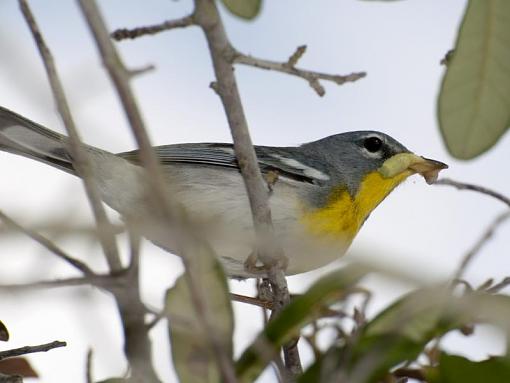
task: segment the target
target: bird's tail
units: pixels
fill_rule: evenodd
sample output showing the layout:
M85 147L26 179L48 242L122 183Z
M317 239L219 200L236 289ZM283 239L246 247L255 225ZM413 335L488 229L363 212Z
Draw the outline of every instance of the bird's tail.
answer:
M68 141L67 137L52 131L34 122L7 109L0 107L0 150L20 155L40 161L70 173L75 174L71 156L68 150Z

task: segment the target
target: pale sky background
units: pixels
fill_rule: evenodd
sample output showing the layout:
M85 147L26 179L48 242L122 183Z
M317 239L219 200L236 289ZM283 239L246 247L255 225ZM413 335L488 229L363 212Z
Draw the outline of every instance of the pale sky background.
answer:
M367 70L368 77L356 83L340 86L323 82L328 93L321 99L302 79L240 66L236 72L254 143L269 145L294 145L348 130L379 130L391 135L419 154L449 163L445 176L490 187L510 196L508 172L510 138L506 135L492 151L473 161L459 162L450 157L441 141L436 120L436 101L443 69L438 62L453 45L466 0L412 0L387 3L349 0L267 0L258 19L248 23L223 12L227 31L235 47L248 54L284 62L298 45L307 44L309 49L298 65L308 69L340 74ZM397 189L369 218L343 262L372 259L388 267L399 267L421 279L436 280L450 276L463 256L504 205L490 198L445 187L428 186L416 176ZM85 356L89 346L94 350L93 373L96 380L122 375L125 367L121 349L122 339L113 302L108 295L90 288L55 290L13 295L1 293L1 318L11 332L11 342L2 345L2 349L65 339L69 347L29 357L44 382L84 382ZM154 144L206 141L231 141L220 100L208 85L214 79L205 41L199 28L187 28L117 44L125 61L131 68L153 63L158 69L135 80L133 84ZM74 0L31 1L31 6L53 52L79 129L86 142L112 151L125 151L135 147L118 101L101 66L95 48ZM0 208L25 225L41 227L47 221L73 225L90 221L90 213L79 180L47 166L12 155L0 153ZM0 104L49 127L62 131L40 59L15 0L0 0ZM73 270L21 235L0 235L0 283L15 283L75 275ZM110 29L147 25L183 16L191 11L191 1L135 0L99 1ZM179 260L148 243L144 244L143 275L144 298L153 308L161 307L164 291L182 271ZM477 285L492 276L498 280L510 274L506 242L510 228L507 223L500 230L467 271L468 280ZM447 349L479 359L504 349L499 334L486 327L480 327L475 337L448 336ZM236 351L238 355L260 329L260 311L236 304ZM375 313L410 287L371 277L363 285L376 290L370 313ZM166 382L176 381L169 362L166 326L161 322L152 335L156 345L154 355L160 377ZM56 241L71 254L90 261L99 271L106 267L98 249L83 240L57 237ZM292 292L303 291L317 276L339 265L332 265L321 271L288 278ZM231 284L236 292L251 293L253 282L236 282ZM306 347L301 354L305 363L311 360ZM268 371L260 381L275 381Z

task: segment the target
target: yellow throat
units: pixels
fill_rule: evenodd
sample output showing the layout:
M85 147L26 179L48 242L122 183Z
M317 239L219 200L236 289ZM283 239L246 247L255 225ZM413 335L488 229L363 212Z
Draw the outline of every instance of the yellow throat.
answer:
M347 243L351 242L368 216L384 199L392 190L414 172L406 170L392 177L384 178L379 171L375 171L368 174L362 181L359 190L355 196L351 197L347 190L342 188L334 191L330 197L328 203L324 206L320 208L311 210L305 209L302 219L311 232L316 235L322 237L328 237L332 239L344 239Z

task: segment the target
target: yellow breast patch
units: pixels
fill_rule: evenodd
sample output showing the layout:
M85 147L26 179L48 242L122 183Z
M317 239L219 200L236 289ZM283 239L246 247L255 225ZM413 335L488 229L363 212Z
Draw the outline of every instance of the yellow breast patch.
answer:
M318 236L325 236L334 239L339 239L344 238L346 242L352 241L365 220L371 212L389 193L412 173L409 171L405 171L391 178L383 178L379 172L375 171L367 175L363 180L357 193L353 199L345 188L334 190L325 206L313 209L305 208L303 214L302 219L305 224L312 233Z

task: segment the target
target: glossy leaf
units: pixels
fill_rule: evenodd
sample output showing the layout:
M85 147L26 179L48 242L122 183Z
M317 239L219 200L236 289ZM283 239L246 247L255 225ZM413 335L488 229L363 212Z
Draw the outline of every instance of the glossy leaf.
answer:
M510 359L501 357L495 357L482 361L476 362L460 356L443 353L440 357L438 368L429 369L426 374L428 382L433 383L493 383L510 382Z
M181 382L197 383L220 382L221 376L217 361L217 350L212 347L213 341L231 361L232 359L233 316L227 282L221 266L216 257L205 247L195 246L192 257L187 260L186 271L177 281L173 288L169 289L166 299L166 314L169 320L169 331L174 365Z
M261 7L262 0L221 0L222 2L229 11L235 15L245 19L250 20L254 18L259 14Z
M265 329L243 353L236 364L236 371L240 382L253 382L265 368L279 349L283 345L299 334L301 329L319 316L323 308L345 297L348 289L360 280L370 270L360 266L349 266L326 276L317 281L306 293L293 299L289 305L284 308L280 315L268 324Z
M471 159L492 147L509 127L510 117L510 2L506 0L470 0L467 7L457 38L455 49L443 80L438 103L438 114L441 132L450 153L455 157L462 159Z

